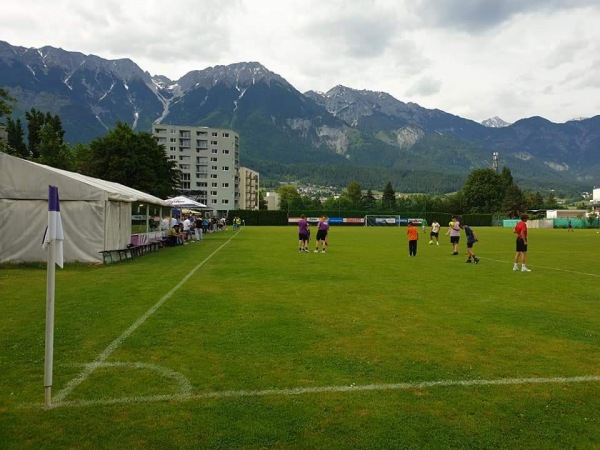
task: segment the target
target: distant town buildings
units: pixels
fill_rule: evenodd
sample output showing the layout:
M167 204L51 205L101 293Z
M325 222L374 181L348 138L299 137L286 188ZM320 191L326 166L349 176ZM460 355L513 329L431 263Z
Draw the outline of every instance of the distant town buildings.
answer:
M265 197L265 201L267 206L267 210L279 210L280 204L280 196L278 193L274 192L266 192Z
M249 210L259 210L259 173L248 168L244 167L240 167L239 173L240 175L240 198L239 205L240 209Z
M594 212L599 213L600 213L600 188L594 188L593 191L592 195L592 199L590 203Z

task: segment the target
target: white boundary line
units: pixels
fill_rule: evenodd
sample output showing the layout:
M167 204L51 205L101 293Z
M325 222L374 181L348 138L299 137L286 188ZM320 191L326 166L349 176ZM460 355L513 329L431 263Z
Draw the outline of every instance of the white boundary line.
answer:
M191 270L184 278L116 339L91 363L85 365L81 373L67 384L54 398L51 408L66 407L83 407L87 406L172 401L190 401L194 400L251 397L270 396L287 396L309 394L346 392L379 391L420 389L437 387L501 385L515 385L561 383L600 382L600 376L557 377L549 378L516 378L489 380L454 380L361 385L312 387L284 389L221 391L192 394L188 380L176 373L168 370L162 370L157 366L141 363L108 363L104 362L124 341L128 337L161 307L178 290L189 280L191 276L232 240L238 234L236 233ZM98 368L103 367L116 367L125 366L137 368L156 370L164 376L176 379L182 388L183 392L178 394L114 398L110 399L64 401L66 397ZM543 269L553 270L595 277L600 277L599 275L575 271L537 266ZM490 261L504 263L507 261L485 258L481 258Z
M239 233L235 233L228 240L215 250L196 266L176 285L153 306L117 338L90 364L86 364L82 372L69 382L52 400L57 403L62 402L73 390L90 376L96 368L101 367L106 359L138 328L162 306L178 290L190 279L192 275L233 239Z
M551 267L547 267L537 265L532 267L541 269L550 270L574 274L587 276L596 277L600 278L600 274L595 274L578 271ZM504 263L508 262L505 260L500 260L483 257L479 257L480 259L495 262ZM513 264L511 261L509 264Z
M514 378L490 380L452 380L382 384L313 387L282 389L223 391L193 394L181 394L129 397L106 399L65 401L53 404L50 408L69 407L80 407L106 405L175 401L188 401L210 399L274 396L288 396L310 394L350 392L406 390L458 386L462 387L477 386L507 385L546 384L594 382L600 382L600 374L590 376L541 378Z

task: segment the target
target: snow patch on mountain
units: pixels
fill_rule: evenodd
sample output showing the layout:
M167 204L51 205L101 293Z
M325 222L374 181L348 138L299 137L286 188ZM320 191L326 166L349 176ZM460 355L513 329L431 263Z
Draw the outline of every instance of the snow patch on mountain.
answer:
M494 128L502 128L511 125L510 123L505 121L499 117L495 116L493 117L485 120L481 122L481 124L487 127Z

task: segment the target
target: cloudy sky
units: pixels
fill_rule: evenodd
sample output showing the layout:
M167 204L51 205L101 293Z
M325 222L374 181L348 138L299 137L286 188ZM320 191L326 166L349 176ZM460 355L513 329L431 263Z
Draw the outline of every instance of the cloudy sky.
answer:
M600 114L600 1L596 0L175 0L166 1L148 0L20 0L3 3L0 16L0 39L18 46L38 48L47 45L110 59L130 58L144 70L177 79L189 71L244 61L257 61L284 78L302 92L309 90L326 91L339 84L353 88L388 92L401 101L417 103L428 108L435 108L478 121L497 115L508 122L539 115L556 122Z

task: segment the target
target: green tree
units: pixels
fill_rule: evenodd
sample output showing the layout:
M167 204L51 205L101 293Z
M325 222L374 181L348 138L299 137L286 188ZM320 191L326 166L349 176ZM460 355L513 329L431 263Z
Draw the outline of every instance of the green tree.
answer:
M505 188L506 190L510 186L514 184L514 180L511 172L509 168L505 166L504 166L500 175L500 177Z
M383 191L381 202L382 209L387 211L391 211L395 210L396 206L396 197L395 192L390 181L389 180Z
M52 116L48 111L45 116L44 125L50 126L54 133L56 139L58 139L60 143L64 142L64 137L65 131L64 131L60 117L57 115Z
M73 157L69 145L63 142L60 132L56 130L51 123L47 123L40 129L40 141L38 145L39 156L38 161L43 164L62 169L71 171L73 168Z
M362 203L365 210L370 211L376 209L377 202L375 197L370 189L369 189L363 197L362 199Z
M540 209L544 209L544 200L542 196L539 192L528 192L523 194L524 196L525 204L527 208L533 210Z
M547 196L544 205L545 209L558 209L559 205L554 193L554 191L550 191Z
M353 209L357 210L362 208L362 193L361 188L358 182L353 181L348 184L345 195L348 197Z
M507 188L504 200L502 206L502 211L506 214L511 218L519 217L526 210L524 197L519 187L514 183Z
M91 142L89 146L89 158L85 167L86 174L92 176L119 183L162 198L166 198L174 193L180 182L181 173L176 167L176 162L168 159L163 146L158 144L152 135L146 132L135 132L126 124L118 122L113 130L106 135Z
M7 116L11 114L13 108L11 104L16 100L10 95L6 89L0 87L0 119L5 116Z
M259 203L258 201L259 210L267 210L268 208L267 202L265 198L265 190L261 190L263 189L259 190Z
M467 209L472 212L487 213L494 213L500 211L505 196L506 188L505 184L506 179L499 175L493 169L474 169L468 176L463 191Z
M22 158L29 158L29 152L26 145L24 141L24 132L21 121L20 119L14 120L9 117L7 119L7 139L8 151L9 153Z
M298 191L296 187L292 185L281 185L277 191L280 197L280 203L279 207L281 211L288 211L292 210L303 209L303 204L301 196Z
M42 112L33 108L29 111L26 111L25 115L28 126L28 149L32 159L36 160L40 157L38 148L41 140L40 134L41 130L45 123L46 117Z

